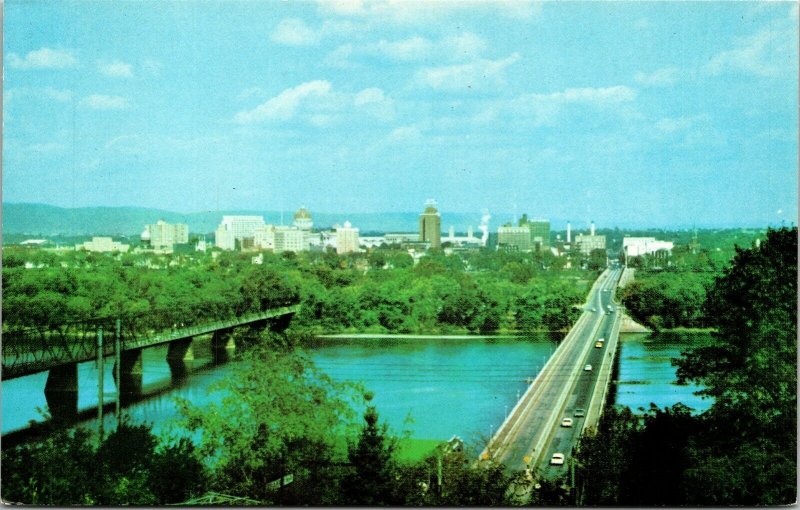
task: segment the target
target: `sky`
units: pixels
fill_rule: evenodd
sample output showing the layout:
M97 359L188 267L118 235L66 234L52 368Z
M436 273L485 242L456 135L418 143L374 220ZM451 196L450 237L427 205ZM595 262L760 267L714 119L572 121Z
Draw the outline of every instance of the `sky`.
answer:
M406 1L387 0L116 2L8 0L4 4L3 201L43 203L65 207L137 206L187 212L235 209L341 212L421 211L427 199L436 199L440 211L514 213L610 226L776 225L798 221L798 10L795 2L640 2Z

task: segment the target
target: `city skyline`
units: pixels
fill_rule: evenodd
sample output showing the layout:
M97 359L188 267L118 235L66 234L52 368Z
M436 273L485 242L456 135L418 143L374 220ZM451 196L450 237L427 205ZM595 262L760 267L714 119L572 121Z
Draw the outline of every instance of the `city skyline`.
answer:
M135 206L185 212L208 210L294 210L302 203L314 210L344 213L417 212L428 198L436 197L443 213L490 210L494 230L503 220L492 211L580 221L591 219L608 226L639 221L656 226L789 224L797 221L797 5L792 3L674 4L590 4L497 2L423 3L323 2L291 3L208 3L110 4L85 2L5 4L3 201L43 203L62 207Z

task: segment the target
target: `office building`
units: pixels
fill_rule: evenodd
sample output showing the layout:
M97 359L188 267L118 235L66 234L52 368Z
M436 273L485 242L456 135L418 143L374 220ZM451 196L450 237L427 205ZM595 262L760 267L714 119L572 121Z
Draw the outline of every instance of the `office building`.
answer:
M419 241L428 242L431 248L439 248L441 245L441 219L438 210L436 209L434 200L427 200L424 212L420 215L419 222Z
M274 250L275 230L275 226L268 224L261 227L256 228L254 232L254 246L258 249Z
M262 216L223 216L222 222L215 231L215 242L216 246L224 250L233 250L236 246L236 241L242 242L245 238L250 240L254 240L256 230L265 226L264 220Z
M545 250L549 248L550 244L550 221L546 219L535 219L531 220L528 220L528 226L530 230L531 242L531 248L538 250Z
M579 234L575 236L575 242L580 252L584 255L589 255L593 249L606 249L606 236L604 235Z
M185 224L170 224L160 220L153 224L146 225L144 230L141 235L141 241L148 243L154 250L172 250L175 244L188 244L188 226Z
M336 229L336 250L338 254L342 254L356 252L359 250L359 228L353 228L349 221L345 221L344 226Z
M497 239L498 249L503 250L503 249L513 251L526 252L531 251L531 239L530 230L528 225L518 226L506 225L498 228Z
M274 247L273 249L275 253L290 252L299 252L308 250L308 246L306 232L296 227L280 226L274 228Z

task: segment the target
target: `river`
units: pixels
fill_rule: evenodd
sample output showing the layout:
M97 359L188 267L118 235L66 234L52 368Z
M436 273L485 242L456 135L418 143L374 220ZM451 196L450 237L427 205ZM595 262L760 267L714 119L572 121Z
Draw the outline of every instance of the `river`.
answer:
M382 419L398 434L406 432L415 439L437 441L457 435L468 441L484 441L503 420L527 386L526 379L535 377L557 344L553 336L543 334L528 337L412 338L391 338L323 339L307 350L318 367L338 381L358 381L375 394L374 402ZM699 339L696 335L626 335L621 342L617 403L637 409L653 402L660 406L671 405L679 401L701 411L709 404L692 394L697 387L673 385L675 370L668 361ZM176 415L174 397L186 398L199 407L220 395L209 392L209 387L236 368L236 362L213 365L208 339L199 339L194 346L195 360L190 363L188 376L174 378L166 361L166 345L143 350L143 389L146 397L126 407L126 414L136 421L152 423L156 432L171 427ZM2 382L2 435L26 428L31 420L42 421L38 409L47 408L43 390L47 373ZM97 371L93 362L79 365L79 408L90 416L97 403ZM104 402L112 403L115 395L111 360L106 361ZM113 416L106 414L107 426L112 427Z

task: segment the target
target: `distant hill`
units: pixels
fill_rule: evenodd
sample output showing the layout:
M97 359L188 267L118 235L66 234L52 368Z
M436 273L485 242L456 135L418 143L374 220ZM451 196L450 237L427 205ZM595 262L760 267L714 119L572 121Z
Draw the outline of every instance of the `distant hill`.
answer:
M262 215L267 223L281 224L281 213L274 211L232 210L226 211L206 211L186 214L157 209L133 207L102 207L64 208L42 204L20 203L4 203L2 211L3 234L21 234L33 236L51 236L102 235L127 236L140 234L146 224L154 223L160 219L170 223L186 223L192 233L210 233L214 231L224 215ZM316 213L311 210L315 228L326 228L349 221L365 234L371 232L414 232L418 230L419 212L358 213L354 214ZM472 225L477 236L480 213L452 213L442 212L442 230L446 233L452 224L458 232L466 232L468 225ZM283 213L283 224L292 224L292 211ZM495 219L492 223L494 231L498 224Z

